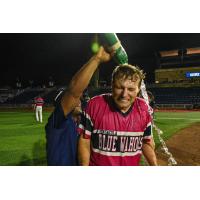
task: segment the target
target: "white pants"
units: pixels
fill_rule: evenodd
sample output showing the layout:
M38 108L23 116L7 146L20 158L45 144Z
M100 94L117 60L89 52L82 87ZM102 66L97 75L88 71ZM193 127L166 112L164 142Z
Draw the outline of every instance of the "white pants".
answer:
M36 121L39 122L39 120L42 124L42 106L36 106L36 111L35 109L36 113Z

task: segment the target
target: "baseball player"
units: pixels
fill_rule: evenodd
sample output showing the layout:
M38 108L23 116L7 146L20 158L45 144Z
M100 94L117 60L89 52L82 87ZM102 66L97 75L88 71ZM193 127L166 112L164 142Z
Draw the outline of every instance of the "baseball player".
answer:
M43 120L42 115L42 108L44 104L44 101L42 97L40 96L39 96L35 98L35 103L34 110L35 108L36 121L42 123Z
M115 68L112 75L112 94L106 94L93 97L88 103L81 120L79 127L80 137L78 151L79 161L80 165L101 166L136 166L140 164L141 154L143 154L150 165L157 165L157 161L154 149L152 134L152 128L151 121L152 119L148 111L148 107L144 100L138 97L137 97L140 90L141 82L144 78L144 75L139 68L127 64L125 65L121 65Z

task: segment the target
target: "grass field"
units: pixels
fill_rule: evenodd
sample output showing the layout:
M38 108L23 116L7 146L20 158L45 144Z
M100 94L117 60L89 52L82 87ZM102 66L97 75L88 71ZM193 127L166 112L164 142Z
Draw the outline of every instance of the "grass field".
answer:
M155 123L159 129L160 129L163 131L162 138L165 140L169 139L169 138L181 129L186 127L193 123L198 122L200 121L200 112L194 111L196 112L156 112L155 117ZM160 145L157 135L154 131L156 147L158 147L158 145Z
M0 166L6 166L10 165L14 166L23 165L30 165L34 166L41 165L46 165L45 144L45 134L44 127L51 112L44 112L43 116L44 120L43 124L36 123L33 112L24 112L17 111L13 112L0 112ZM168 139L175 133L182 128L186 127L192 123L200 121L200 112L156 112L156 125L164 132L163 137L164 139ZM159 142L155 133L155 138L156 146L158 146Z
M33 112L0 112L0 165L46 165L45 144L45 134L44 127L50 113L47 112L43 114L44 121L43 124L36 123L34 116L35 117Z

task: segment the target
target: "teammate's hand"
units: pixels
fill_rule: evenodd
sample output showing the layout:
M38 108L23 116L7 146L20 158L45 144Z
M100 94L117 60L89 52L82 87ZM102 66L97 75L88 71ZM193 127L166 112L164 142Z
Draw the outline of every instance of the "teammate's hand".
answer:
M102 45L99 49L99 50L95 56L99 61L101 63L110 61L111 58L111 54L107 53Z

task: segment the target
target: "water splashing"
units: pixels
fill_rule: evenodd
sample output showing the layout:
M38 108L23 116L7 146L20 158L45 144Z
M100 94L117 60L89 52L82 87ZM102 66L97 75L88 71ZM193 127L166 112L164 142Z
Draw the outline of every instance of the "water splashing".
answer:
M163 131L156 126L153 120L152 120L153 124L153 126L158 136L158 138L161 144L161 149L168 157L168 166L178 165L176 161L172 155L169 151L166 145L166 144L161 136L163 133ZM148 110L151 116L152 116L153 113L153 109L149 106L149 100L144 81L142 79L141 88L141 93L144 99L148 106ZM151 118L153 119L153 117Z

